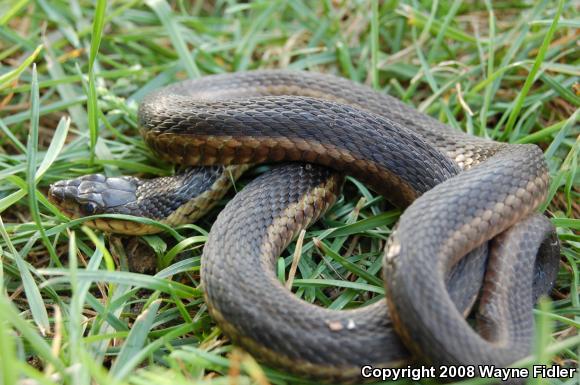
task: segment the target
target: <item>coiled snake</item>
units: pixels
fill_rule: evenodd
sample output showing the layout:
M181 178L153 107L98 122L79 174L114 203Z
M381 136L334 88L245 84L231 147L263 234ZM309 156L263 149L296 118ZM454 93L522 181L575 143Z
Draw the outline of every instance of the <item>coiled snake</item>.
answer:
M529 353L533 330L532 306L536 297L550 289L558 267L559 248L553 227L545 217L535 212L547 196L548 175L541 150L533 145L508 145L470 136L445 125L395 99L344 79L315 73L271 70L219 75L181 82L149 94L140 105L139 118L144 138L151 148L167 161L198 167L177 176L145 180L132 177L108 178L99 174L55 183L48 194L70 217L103 213L122 213L146 216L172 225L197 219L249 165L266 162L298 162L282 165L254 180L225 207L214 224L203 252L201 278L210 312L226 334L260 360L298 374L326 380L356 381L364 364L376 367L407 365L414 357L431 364L479 364L508 365ZM314 222L336 200L345 173L356 177L400 207L407 207L389 240L383 260L387 299L356 310L334 311L304 302L287 291L274 275L275 260L302 228ZM103 218L90 221L94 227L124 233L145 233L157 230L151 226ZM479 300L477 333L465 320L484 281Z

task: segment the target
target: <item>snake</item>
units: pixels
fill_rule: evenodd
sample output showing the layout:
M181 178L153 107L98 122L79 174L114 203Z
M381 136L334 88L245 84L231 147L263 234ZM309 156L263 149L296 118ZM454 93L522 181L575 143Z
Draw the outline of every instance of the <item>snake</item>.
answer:
M559 264L559 244L553 224L538 211L548 194L549 175L542 151L537 145L501 143L467 134L414 109L398 99L355 82L334 75L292 70L258 70L214 75L179 82L149 93L140 104L137 118L144 141L159 158L185 167L174 176L145 179L133 176L109 176L93 174L51 184L48 198L70 217L88 216L86 224L110 233L145 234L161 231L158 226L98 214L127 214L146 217L170 226L195 221L217 203L237 178L254 165L270 163L271 169L247 184L220 212L210 231L201 261L201 283L210 315L230 339L265 364L301 376L325 382L356 382L362 380L361 367L388 368L418 365L481 365L508 366L530 353L534 325L532 311L536 298L551 291ZM385 297L357 309L331 310L300 299L286 289L275 273L278 257L301 230L315 223L340 196L345 174L357 178L394 205L405 209L388 239L382 256ZM475 312L476 326L465 318Z

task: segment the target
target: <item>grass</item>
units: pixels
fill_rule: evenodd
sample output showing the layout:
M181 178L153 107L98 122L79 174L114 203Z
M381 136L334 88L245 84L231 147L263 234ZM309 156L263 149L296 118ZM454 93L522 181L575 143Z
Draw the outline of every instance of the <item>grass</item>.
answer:
M580 102L578 39L579 16L576 4L567 1L507 2L415 1L256 1L252 2L163 0L73 1L21 0L0 3L0 283L0 383L77 384L298 384L307 382L262 366L229 343L208 315L199 286L200 254L213 220L225 202L199 222L140 238L152 251L148 258L158 269L153 275L128 270L133 261L128 240L93 232L79 221L69 221L45 199L48 185L54 181L89 173L167 175L173 170L150 153L137 135L136 106L145 93L171 82L204 74L279 67L335 73L385 91L463 131L501 141L538 144L545 152L552 177L549 199L545 205L562 241L562 260L555 291L535 312L538 319L535 353L518 364L549 363L578 366L580 337L578 181L578 109ZM354 179L348 180L343 197L317 227L306 232L293 288L300 297L338 310L382 300L381 251L399 212ZM279 258L278 275L283 282L291 267L295 250L293 245ZM238 182L238 189L266 168L260 166ZM579 379L537 380L533 383L575 384ZM491 383L486 378L462 383Z

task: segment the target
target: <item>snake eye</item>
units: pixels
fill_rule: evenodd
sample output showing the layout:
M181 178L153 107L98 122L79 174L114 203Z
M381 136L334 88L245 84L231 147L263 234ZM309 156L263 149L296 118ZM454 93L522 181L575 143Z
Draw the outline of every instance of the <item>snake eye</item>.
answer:
M80 207L84 214L87 215L92 215L96 213L97 209L98 208L96 204L92 202L87 202Z

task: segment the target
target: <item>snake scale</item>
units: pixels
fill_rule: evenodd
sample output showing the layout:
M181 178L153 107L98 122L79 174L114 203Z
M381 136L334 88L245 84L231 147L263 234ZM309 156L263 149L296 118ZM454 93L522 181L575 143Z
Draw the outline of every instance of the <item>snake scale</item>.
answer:
M48 196L70 217L109 213L141 215L172 225L197 219L222 196L233 180L255 163L282 163L251 182L227 204L214 223L202 257L201 279L210 313L227 335L261 361L297 374L326 381L357 382L363 364L378 367L400 366L418 361L431 364L487 364L505 367L529 353L533 330L532 308L536 297L550 290L558 268L559 245L550 221L536 211L546 198L549 179L542 152L536 145L510 145L468 135L417 111L394 98L339 77L308 72L269 70L208 76L171 85L146 96L139 108L139 123L146 142L163 160L194 167L176 176L145 180L133 177L107 177L97 174L53 184ZM397 206L406 207L384 250L383 272L387 299L358 309L338 311L322 308L299 299L286 290L274 274L277 257L301 230L316 221L339 196L344 174L355 176ZM96 218L87 223L104 230L132 234L155 232L157 228L128 221ZM476 330L464 319L478 300Z

